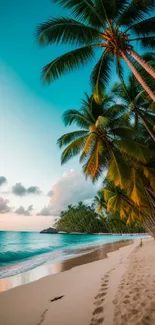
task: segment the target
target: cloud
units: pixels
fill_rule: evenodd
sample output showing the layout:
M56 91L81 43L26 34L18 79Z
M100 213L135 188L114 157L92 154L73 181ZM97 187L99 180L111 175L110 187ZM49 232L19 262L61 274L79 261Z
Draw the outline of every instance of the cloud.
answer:
M4 176L0 176L0 186L1 186L7 182L7 180Z
M12 192L16 195L20 196L24 196L26 193L26 188L20 183L16 183L12 188Z
M43 216L52 216L53 212L53 207L52 209L51 205L50 205L43 207L40 212L39 214L38 212L38 215Z
M65 209L66 209L67 205L72 204L77 204L79 200L80 201L84 201L92 199L96 193L96 189L94 185L92 184L90 180L85 181L85 178L81 172L76 170L72 170L65 172L63 175L53 187L51 191L50 191L52 195L48 206L46 206L40 211L39 215L45 216L53 216L51 215L59 216L61 211Z
M3 199L1 196L0 198L0 213L6 213L10 211L11 209L12 208L8 206L9 200Z
M28 188L27 191L28 194L40 194L41 193L40 189L36 186L32 186Z
M54 193L53 189L52 191L51 189L47 194L47 196L52 197Z
M31 186L27 188L26 188L20 183L16 183L12 188L12 193L18 196L22 196L33 194L37 195L41 193L40 189L39 188L35 186Z
M14 212L17 214L26 216L30 216L32 214L30 213L33 209L33 205L31 205L26 209L22 206L21 206Z

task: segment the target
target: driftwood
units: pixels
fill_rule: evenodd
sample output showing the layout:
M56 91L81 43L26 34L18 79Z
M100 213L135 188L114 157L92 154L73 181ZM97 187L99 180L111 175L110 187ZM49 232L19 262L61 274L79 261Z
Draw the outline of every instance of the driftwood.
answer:
M53 302L63 298L65 296L63 295L61 296L53 298L55 299L50 300L50 302Z

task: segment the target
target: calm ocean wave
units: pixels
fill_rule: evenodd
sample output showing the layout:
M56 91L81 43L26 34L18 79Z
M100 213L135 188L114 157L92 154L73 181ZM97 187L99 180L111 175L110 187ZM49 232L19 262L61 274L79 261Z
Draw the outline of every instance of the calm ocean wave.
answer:
M135 236L121 236L99 235L80 235L58 234L42 234L34 232L10 232L0 231L0 278L8 277L19 274L25 272L45 263L50 262L54 262L66 259L77 255L77 249L84 247L91 247L91 246L119 241L125 239L133 239Z

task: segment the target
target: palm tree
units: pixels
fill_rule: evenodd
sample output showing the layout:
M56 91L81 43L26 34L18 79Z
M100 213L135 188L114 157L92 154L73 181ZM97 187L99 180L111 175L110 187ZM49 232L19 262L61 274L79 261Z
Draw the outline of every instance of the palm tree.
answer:
M154 142L155 142L155 135L154 131L155 119L155 108L152 104L152 101L144 95L144 92L136 81L135 77L132 75L130 75L126 84L120 83L115 83L115 84L112 89L112 93L114 94L116 100L120 100L122 104L122 108L121 109L124 113L124 118L127 118L134 127L140 132L142 131L141 125L142 127L142 124L147 131ZM146 136L147 138L147 133Z
M100 189L94 199L96 207L96 212L101 214L100 216L103 221L106 225L109 232L128 232L135 231L137 227L142 227L144 214L140 215L139 207L136 207L135 203L127 197L126 193L118 187L113 186L113 185L105 180L103 184L104 188ZM131 211L132 213L132 219L131 216ZM147 222L148 224L148 217ZM103 214L104 211L104 216Z
M134 200L133 197L129 196L124 190L122 190L118 187L114 187L112 183L106 182L105 187L99 192L101 192L103 196L103 200L106 202L107 206L107 211L113 215L115 215L119 214L120 218L124 220L129 225L134 223L141 224L143 223L145 227L154 238L155 236L155 221L154 216L155 210L151 205L148 199L147 198L147 194L144 201L141 200L138 205ZM154 197L153 203L155 204L155 199ZM139 189L139 194L141 190L142 189ZM143 180L145 184L145 182L147 180ZM153 198L155 194L155 192L154 191Z
M94 202L96 207L96 211L98 214L102 214L103 209L106 209L106 205L107 206L105 201L104 199L103 192L99 190L97 193L97 194L94 198Z
M144 145L135 140L135 133L133 129L123 124L121 118L121 111L118 115L118 111L121 105L112 104L110 99L109 103L107 96L105 99L100 105L96 103L93 97L87 97L87 100L83 101L82 107L80 111L74 110L69 110L64 113L63 119L66 125L76 124L80 129L65 134L58 139L59 148L66 147L61 156L61 163L64 164L70 159L79 154L80 154L80 161L83 165L83 170L85 175L90 177L93 181L97 180L100 175L104 176L107 172L107 177L110 181L114 182L115 186L119 186L123 189L126 185L129 177L129 172L130 172L128 164L125 159L126 156L136 160L138 162L145 165L151 158L153 154L151 150ZM107 107L111 106L111 112ZM107 114L110 111L110 115Z
M42 46L55 43L68 43L76 47L71 51L64 54L58 57L49 63L43 68L42 77L45 81L49 83L58 78L63 74L85 65L95 56L95 49L101 50L101 55L91 74L91 80L93 91L97 100L99 100L102 89L107 85L111 78L112 64L115 58L115 66L120 77L122 80L122 73L121 60L124 60L138 81L154 102L155 100L155 95L148 85L144 77L139 72L135 65L137 62L151 76L155 79L155 71L136 51L136 42L146 50L149 48L155 48L155 18L152 14L155 8L155 4L154 0L109 0L53 0L54 3L57 3L70 10L74 18L67 18L63 17L50 19L46 22L39 25L36 32L36 36Z

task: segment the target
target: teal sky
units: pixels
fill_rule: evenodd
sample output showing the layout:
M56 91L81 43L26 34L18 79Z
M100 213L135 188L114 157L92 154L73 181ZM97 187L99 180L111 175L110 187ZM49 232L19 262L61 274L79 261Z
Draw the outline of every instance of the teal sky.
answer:
M73 160L63 167L60 164L60 151L56 144L57 138L67 131L62 124L61 116L64 110L71 108L79 108L81 99L85 91L89 92L89 77L91 69L93 65L91 64L84 69L68 74L48 87L41 83L40 76L42 67L54 58L70 49L68 45L64 46L55 45L47 47L39 47L35 39L35 31L37 24L45 21L52 16L60 16L68 14L58 6L55 5L49 0L40 1L36 0L0 0L0 19L1 23L0 36L0 87L1 91L0 102L0 175L5 176L9 182L1 190L0 196L4 199L9 201L8 205L11 206L9 214L20 206L26 208L33 203L34 215L44 207L49 206L49 199L45 194L52 189L54 184L61 183L63 173L72 169L76 170L77 174L80 169L77 158ZM21 183L24 187L34 186L38 186L44 194L39 196L26 196L22 197L12 196L11 189L15 183ZM86 185L86 193L84 198L89 199L91 193L87 194L88 182ZM6 212L0 217L6 220ZM80 174L82 185L83 184L83 176Z
M68 12L55 5L49 0L40 1L36 0L0 0L0 20L1 24L0 35L0 151L0 176L4 176L8 181L0 183L0 229L39 230L46 226L51 226L53 216L59 216L60 211L64 209L68 204L76 204L79 200L89 202L95 194L96 190L90 182L85 180L76 158L64 166L60 165L60 151L56 144L57 139L68 130L64 128L61 118L62 114L66 109L73 108L79 109L81 99L87 91L90 95L89 77L95 62L90 63L87 67L66 75L49 86L42 84L40 78L42 67L58 56L71 49L68 45L56 45L40 48L35 39L36 26L52 17L67 16ZM117 80L116 73L112 70L111 83ZM30 193L29 188L34 190L34 193Z

